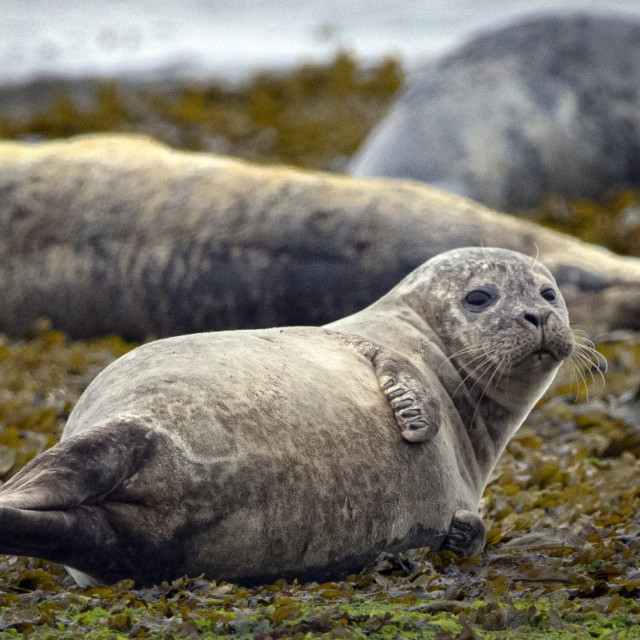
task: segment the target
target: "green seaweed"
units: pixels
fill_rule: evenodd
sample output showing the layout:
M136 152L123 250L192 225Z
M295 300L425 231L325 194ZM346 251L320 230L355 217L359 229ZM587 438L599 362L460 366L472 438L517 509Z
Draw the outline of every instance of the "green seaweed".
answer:
M10 343L4 336L0 336L0 457L0 479L6 480L35 456L56 443L72 407L93 377L107 365L134 347L118 337L109 336L82 343L73 343L61 332L52 330L49 322L43 319L36 322L23 340Z

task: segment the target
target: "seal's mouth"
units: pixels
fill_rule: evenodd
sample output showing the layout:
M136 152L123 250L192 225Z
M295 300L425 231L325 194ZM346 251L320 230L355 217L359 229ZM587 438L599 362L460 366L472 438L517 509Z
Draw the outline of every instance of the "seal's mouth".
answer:
M540 348L532 352L531 357L537 360L541 360L552 359L558 362L559 358L553 352L548 349L544 348Z
M538 364L544 366L555 366L560 363L561 359L558 355L549 349L544 347L539 347L523 356L518 362L514 363L514 366L519 367L529 367Z

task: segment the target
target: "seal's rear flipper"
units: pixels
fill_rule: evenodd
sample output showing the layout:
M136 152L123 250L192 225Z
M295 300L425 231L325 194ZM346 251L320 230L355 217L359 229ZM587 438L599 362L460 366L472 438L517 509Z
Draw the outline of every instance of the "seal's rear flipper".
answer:
M70 509L43 511L0 507L0 552L4 554L35 557L65 565L72 576L82 587L102 582L111 583L128 576L140 581L143 577L138 570L137 550L111 522L112 512L109 503L81 506Z
M115 536L107 521L100 513L98 507L79 507L68 510L41 511L0 506L0 550L3 554L38 557L49 561L73 564L78 555L93 550L98 554L101 544L109 543Z
M136 471L140 465L150 454L156 443L156 434L148 427L134 421L109 424L75 436L56 445L34 459L4 485L0 491L0 507L11 507L34 510L65 509L84 504L93 504L103 499Z
M106 425L63 441L34 459L0 489L0 553L35 557L72 566L92 574L108 575L110 565L117 560L118 539L109 517L110 510L108 497L148 459L156 445L156 437L150 427L132 421Z

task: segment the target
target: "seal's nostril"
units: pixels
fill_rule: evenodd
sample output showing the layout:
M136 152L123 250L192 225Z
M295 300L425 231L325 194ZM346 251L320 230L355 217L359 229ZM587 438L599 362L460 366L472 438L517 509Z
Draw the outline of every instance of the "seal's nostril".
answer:
M524 318L531 323L536 327L539 327L541 323L540 319L537 315L529 313L525 313Z

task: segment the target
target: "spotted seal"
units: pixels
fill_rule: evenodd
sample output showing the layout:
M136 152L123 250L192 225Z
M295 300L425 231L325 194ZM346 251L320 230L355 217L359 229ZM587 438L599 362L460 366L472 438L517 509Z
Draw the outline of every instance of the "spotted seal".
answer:
M551 273L532 259L508 250L468 248L446 252L425 263L369 308L323 327L297 327L195 334L148 343L121 357L95 378L72 411L60 443L32 461L0 490L0 552L21 555L32 555L68 565L79 582L132 578L142 584L202 573L211 578L253 583L281 578L323 579L361 568L383 550L395 552L422 545L471 555L481 550L486 535L477 506L497 458L574 347L565 304Z

